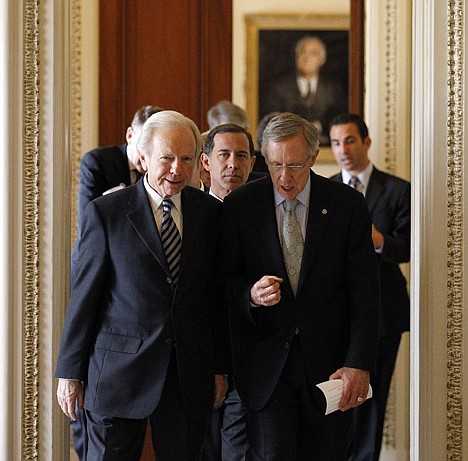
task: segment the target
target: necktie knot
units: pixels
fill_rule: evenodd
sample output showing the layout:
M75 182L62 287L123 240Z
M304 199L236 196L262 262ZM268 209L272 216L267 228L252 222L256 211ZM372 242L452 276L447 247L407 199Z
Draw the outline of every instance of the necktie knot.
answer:
M348 184L359 192L363 192L364 187L362 183L357 176L352 176L350 179Z
M284 200L284 206L286 211L293 212L295 211L298 201L297 199L292 199L294 200Z
M163 214L170 213L171 213L172 206L173 204L172 200L163 200L162 204L163 210Z

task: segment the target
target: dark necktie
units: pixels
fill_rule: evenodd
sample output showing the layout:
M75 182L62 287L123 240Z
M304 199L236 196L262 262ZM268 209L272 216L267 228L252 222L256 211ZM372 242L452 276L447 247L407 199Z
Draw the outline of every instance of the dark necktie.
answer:
M301 265L303 250L303 237L301 227L297 219L295 209L297 205L297 199L292 200L284 200L283 205L285 211L282 229L283 247L283 252L284 260L288 275L289 280L293 290L294 294L296 294L298 283Z
M364 191L364 186L361 182L357 176L352 176L348 183L351 187L355 188L358 192L363 193Z
M312 89L311 83L309 81L308 83L308 92L304 100L306 106L309 110L314 104L315 97L315 93Z
M171 210L173 203L171 200L162 200L163 211L161 235L162 244L165 251L166 257L170 270L172 276L173 284L176 285L178 281L179 271L179 266L181 255L181 244L182 244L180 235L176 225L171 215Z

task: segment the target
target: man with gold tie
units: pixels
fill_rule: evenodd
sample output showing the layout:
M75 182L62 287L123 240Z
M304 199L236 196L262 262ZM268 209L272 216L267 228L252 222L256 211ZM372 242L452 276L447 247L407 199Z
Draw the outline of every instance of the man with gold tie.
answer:
M347 410L365 404L369 386L369 375L375 363L379 314L379 295L377 265L370 234L371 222L363 196L350 188L316 175L311 169L318 155L318 130L312 123L295 114L283 113L270 120L263 134L262 148L271 176L249 183L228 195L223 205L222 247L223 265L222 284L226 301L229 305L234 366L234 374L239 395L247 410L248 460L293 460L338 461L345 459L351 415ZM339 404L341 411L326 415L316 394L316 385L329 379L343 379L344 391Z

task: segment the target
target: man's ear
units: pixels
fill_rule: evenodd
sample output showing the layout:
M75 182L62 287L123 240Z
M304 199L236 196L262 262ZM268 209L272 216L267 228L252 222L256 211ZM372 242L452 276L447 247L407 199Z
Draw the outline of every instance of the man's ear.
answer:
M249 170L250 174L252 171L257 158L256 157L255 155L252 155L251 159L250 172Z
M141 164L145 172L149 171L148 170L146 161L146 157L142 152L138 151L138 152L140 159Z
M127 128L126 133L126 140L127 144L129 144L131 139L134 134L134 132L131 126Z
M207 171L211 171L210 166L209 160L209 156L203 152L202 151L201 157L201 161L203 166Z
M315 154L312 159L310 167L311 168L313 167L316 161L319 154L319 150L317 147Z

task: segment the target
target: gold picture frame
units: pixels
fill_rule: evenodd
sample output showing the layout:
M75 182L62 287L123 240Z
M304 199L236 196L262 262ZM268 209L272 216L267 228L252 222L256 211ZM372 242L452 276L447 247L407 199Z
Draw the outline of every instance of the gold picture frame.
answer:
M351 73L358 71L349 66L350 46L350 15L340 15L252 14L245 16L246 30L246 110L251 126L257 127L260 118L259 114L263 86L262 75L266 74L261 68L268 47L261 43L261 36L267 36L271 34L271 38L278 39L278 48L274 50L273 62L276 66L278 58L292 59L284 56L285 46L290 47L286 54L293 56L291 44L304 35L312 35L319 36L326 44L326 37L333 37L342 41L335 44L335 48L340 47L345 49L345 56L341 57L340 63L335 65L337 78L346 79L344 83L346 87L346 99L344 103L344 111L351 110L349 102L356 99L356 91L362 93L362 89L354 87L348 84L353 80ZM317 162L335 162L329 145L325 145L320 148L320 152ZM343 39L346 40L347 47L343 47Z

